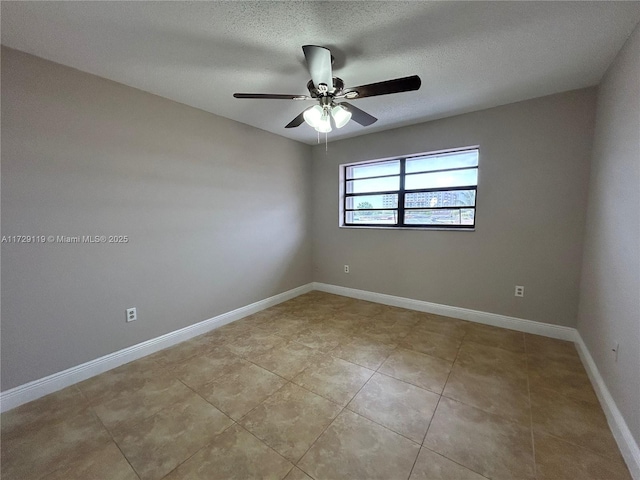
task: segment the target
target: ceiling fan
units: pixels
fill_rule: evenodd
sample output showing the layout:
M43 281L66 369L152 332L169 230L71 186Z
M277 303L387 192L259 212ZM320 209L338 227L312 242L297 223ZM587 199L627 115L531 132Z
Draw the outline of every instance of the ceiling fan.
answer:
M333 77L332 70L333 58L328 48L312 45L302 46L311 79L306 86L310 95L233 93L235 98L250 99L318 100L318 104L306 109L289 123L284 128L295 128L305 122L319 132L326 133L332 131L332 124L337 128L341 128L348 123L351 119L363 126L368 126L376 122L377 118L344 101L337 104L336 100L355 100L361 98L418 90L421 85L421 79L416 75L354 87L345 88L343 80L337 77Z

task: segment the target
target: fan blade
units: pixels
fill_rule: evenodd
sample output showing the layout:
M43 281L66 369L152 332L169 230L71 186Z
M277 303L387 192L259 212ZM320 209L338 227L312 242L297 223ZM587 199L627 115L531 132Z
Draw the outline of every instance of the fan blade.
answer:
M326 84L330 92L333 90L333 82L331 62L331 53L327 48L311 45L306 45L302 47L310 74L314 85L317 89L320 84Z
M234 98L249 99L275 99L298 100L302 100L311 99L311 97L304 95L282 94L264 94L242 93L234 93L233 96Z
M376 122L377 118L350 104L345 102L343 102L338 105L344 106L352 115L351 119L363 126L368 126Z
M344 95L347 98L352 99L376 96L417 90L421 87L421 80L419 76L414 75L412 76L406 77L355 87L347 89ZM357 97L349 94L353 92L357 93Z
M304 121L304 111L303 111L288 124L284 127L287 128L294 128L300 126Z

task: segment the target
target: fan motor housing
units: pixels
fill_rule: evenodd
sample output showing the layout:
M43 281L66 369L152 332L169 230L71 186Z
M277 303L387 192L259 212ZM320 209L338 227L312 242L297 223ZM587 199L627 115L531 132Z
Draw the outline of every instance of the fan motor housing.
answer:
M333 98L341 93L344 87L344 83L342 79L338 77L333 77L333 90L329 90L325 93L319 91L314 84L311 79L307 84L307 88L309 91L311 97L316 98L329 97Z

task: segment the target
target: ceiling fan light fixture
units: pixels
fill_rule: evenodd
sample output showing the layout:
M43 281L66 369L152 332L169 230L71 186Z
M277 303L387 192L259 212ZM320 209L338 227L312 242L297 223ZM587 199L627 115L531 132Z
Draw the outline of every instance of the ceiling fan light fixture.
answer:
M332 131L331 120L331 118L327 109L326 111L324 111L322 115L319 123L315 128L318 132L323 133L327 133Z
M352 116L352 113L344 107L340 105L336 105L332 108L331 113L333 118L337 129L339 129L346 125L350 120Z
M316 105L304 111L303 116L306 123L310 126L317 129L320 126L324 112L322 107L320 105Z

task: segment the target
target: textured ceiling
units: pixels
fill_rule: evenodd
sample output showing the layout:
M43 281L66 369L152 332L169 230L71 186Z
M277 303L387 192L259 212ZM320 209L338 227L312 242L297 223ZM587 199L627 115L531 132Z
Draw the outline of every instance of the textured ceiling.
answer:
M328 135L330 141L597 84L610 62L640 19L640 2L233 2L2 2L2 44L306 143L316 143L316 131L305 125L285 131L284 126L310 103L299 101L233 99L233 92L305 94L308 77L301 45L314 44L329 47L335 57L334 74L344 79L347 87L416 74L423 79L420 91L355 100L353 104L379 118L377 124L364 128L352 122Z

